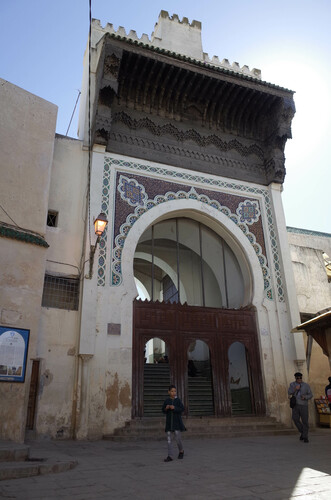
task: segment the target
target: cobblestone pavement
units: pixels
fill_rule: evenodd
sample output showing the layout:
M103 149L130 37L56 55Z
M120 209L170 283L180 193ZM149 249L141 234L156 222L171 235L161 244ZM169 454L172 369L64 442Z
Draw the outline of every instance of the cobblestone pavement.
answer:
M303 499L330 500L331 494L331 428L312 431L308 444L299 441L298 435L215 439L185 439L185 432L183 438L185 452L184 461L175 458L173 462L164 463L167 448L165 442L135 441L123 443L107 441L56 441L30 442L31 456L37 458L73 459L79 461L75 469L66 472L4 481L0 481L0 498L24 500L34 499L85 500L112 499L154 499L158 500L169 499L264 499Z

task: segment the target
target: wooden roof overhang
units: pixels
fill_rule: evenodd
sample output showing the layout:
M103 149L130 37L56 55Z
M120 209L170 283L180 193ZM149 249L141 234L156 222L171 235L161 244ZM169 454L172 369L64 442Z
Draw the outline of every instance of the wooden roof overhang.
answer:
M95 119L94 134L98 135L98 142L106 144L111 126L116 114L132 109L142 117L157 116L173 123L181 123L194 129L200 129L217 134L229 134L259 143L264 152L275 148L283 152L287 138L291 137L291 122L295 112L293 97L294 92L259 80L252 77L160 49L107 33L102 40L103 47L96 75L96 93L98 102L94 113Z
M329 310L299 325L292 330L292 334L301 331L305 331L307 335L309 335L313 337L315 341L319 344L323 351L326 356L331 357L331 353L329 348L329 344L327 339L331 334L331 311Z

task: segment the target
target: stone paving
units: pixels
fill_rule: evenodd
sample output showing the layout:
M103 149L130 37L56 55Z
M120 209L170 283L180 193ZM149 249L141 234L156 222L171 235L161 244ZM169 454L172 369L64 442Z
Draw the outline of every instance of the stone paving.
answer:
M0 482L0 498L24 500L34 499L85 500L112 499L188 499L192 500L221 499L307 499L326 500L331 499L331 429L325 428L311 433L309 445L298 440L299 435L214 439L185 439L185 432L183 436L185 451L184 461L175 458L173 462L163 463L166 456L166 442L137 441L121 443L108 441L46 441L29 443L32 457L65 460L75 460L79 463L74 469L64 472L21 479L4 480Z

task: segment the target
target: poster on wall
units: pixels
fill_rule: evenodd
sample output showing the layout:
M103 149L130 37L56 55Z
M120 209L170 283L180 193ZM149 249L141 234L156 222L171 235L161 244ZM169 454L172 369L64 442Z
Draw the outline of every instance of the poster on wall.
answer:
M15 382L25 382L26 363L28 348L30 330L0 326L0 381Z

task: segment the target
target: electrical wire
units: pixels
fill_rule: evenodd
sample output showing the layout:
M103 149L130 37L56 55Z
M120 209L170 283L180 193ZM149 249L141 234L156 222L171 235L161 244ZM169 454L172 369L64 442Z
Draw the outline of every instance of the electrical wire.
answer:
M48 262L64 265L72 267L78 270L81 275L81 271L79 267L78 266L63 262L56 261L48 259L45 260Z
M66 133L66 136L68 136L68 134L72 121L74 115L78 102L79 98L81 94L81 92L82 91L78 90L78 95L76 101L71 117Z
M2 206L0 203L0 207L3 211L8 217L15 225L17 228L22 229L12 218Z

